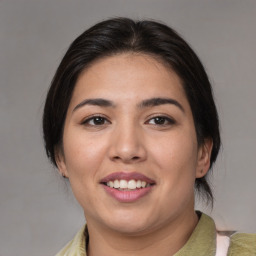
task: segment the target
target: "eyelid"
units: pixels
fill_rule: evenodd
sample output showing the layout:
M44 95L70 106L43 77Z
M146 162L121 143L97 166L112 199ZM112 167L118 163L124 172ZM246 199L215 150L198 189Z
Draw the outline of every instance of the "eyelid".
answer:
M176 122L176 120L168 115L164 114L153 114L155 115L151 116L148 117L146 122L144 123L148 124L149 124L149 123L152 119L159 118L159 117L162 118L166 119L169 123L167 124L156 124L154 125L163 126L174 125Z
M109 120L109 118L102 114L94 114L90 115L85 118L81 121L81 124L84 125L94 118L100 117L104 119L109 123L111 123Z

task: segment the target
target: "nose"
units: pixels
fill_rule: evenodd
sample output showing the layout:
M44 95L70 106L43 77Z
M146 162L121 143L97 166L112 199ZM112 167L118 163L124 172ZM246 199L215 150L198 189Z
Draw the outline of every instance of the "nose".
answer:
M121 125L114 130L111 139L111 146L109 151L109 155L112 161L121 162L128 164L133 163L141 162L145 160L147 156L147 153L145 145L145 140L143 135L143 131L136 125L131 123L128 125Z

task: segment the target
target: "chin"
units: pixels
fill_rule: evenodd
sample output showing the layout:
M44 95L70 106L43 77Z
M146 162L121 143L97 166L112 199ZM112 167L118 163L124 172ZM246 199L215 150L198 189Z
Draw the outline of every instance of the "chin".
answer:
M110 220L109 221L105 221L105 225L106 225L111 229L116 231L117 232L122 233L128 235L134 235L138 234L145 233L147 229L152 228L152 223L148 222L148 217L130 213L130 214L126 212L126 213L113 214Z
M147 224L135 222L133 223L128 223L120 222L118 223L114 223L116 224L112 225L112 229L119 233L130 236L135 236L141 234L147 233L147 229L149 228L149 225Z

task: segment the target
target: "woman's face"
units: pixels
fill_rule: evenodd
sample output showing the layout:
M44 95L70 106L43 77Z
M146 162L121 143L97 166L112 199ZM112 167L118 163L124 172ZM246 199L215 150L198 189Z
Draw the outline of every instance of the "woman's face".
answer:
M63 137L63 154L61 149L57 157L59 170L68 177L74 194L84 211L88 224L130 234L148 232L167 226L194 213L194 184L196 177L203 177L208 170L211 147L210 142L198 148L195 129L191 110L178 76L171 70L150 56L126 53L105 58L98 61L83 72L78 79L68 110L65 123Z

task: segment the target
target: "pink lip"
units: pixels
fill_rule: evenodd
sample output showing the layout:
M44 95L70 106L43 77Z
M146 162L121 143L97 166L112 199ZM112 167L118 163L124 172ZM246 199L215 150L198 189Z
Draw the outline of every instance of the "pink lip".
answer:
M144 188L137 189L129 191L124 191L113 188L103 185L104 188L107 193L119 202L128 203L134 202L145 196L152 190L153 186L151 186Z
M100 183L102 184L104 189L107 193L108 194L116 200L120 202L127 203L135 202L145 196L152 190L154 186L144 187L146 188L140 188L132 190L126 191L128 190L120 190L106 186L105 184L109 181L119 180L123 179L124 180L133 180L131 179L145 181L150 184L155 185L155 181L149 178L142 174L134 172L130 173L121 172L117 172L109 175L102 179Z

